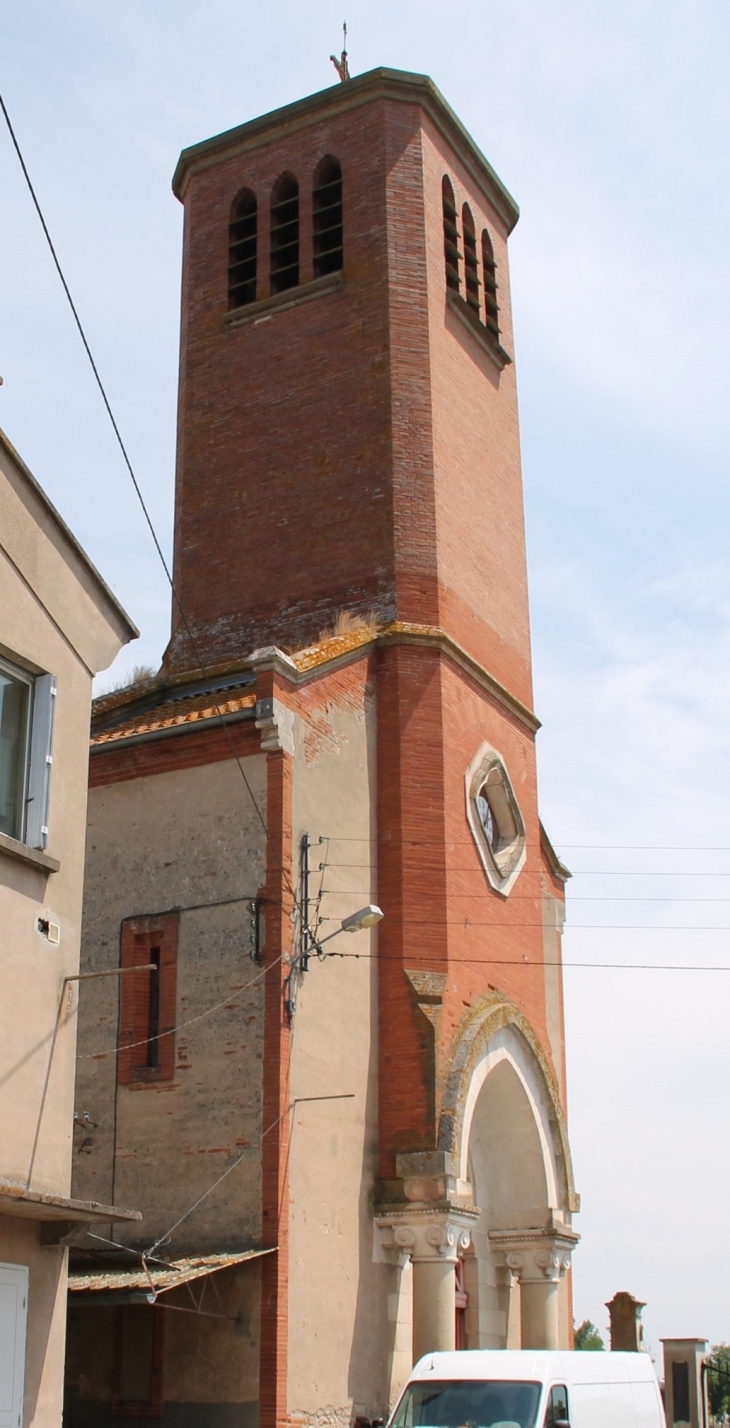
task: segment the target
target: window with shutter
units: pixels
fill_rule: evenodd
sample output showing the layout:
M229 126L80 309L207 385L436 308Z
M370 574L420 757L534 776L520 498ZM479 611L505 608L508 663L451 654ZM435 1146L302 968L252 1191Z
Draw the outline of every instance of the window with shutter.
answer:
M33 675L20 667L0 660L0 832L35 849L45 849L47 842L56 680L51 674Z

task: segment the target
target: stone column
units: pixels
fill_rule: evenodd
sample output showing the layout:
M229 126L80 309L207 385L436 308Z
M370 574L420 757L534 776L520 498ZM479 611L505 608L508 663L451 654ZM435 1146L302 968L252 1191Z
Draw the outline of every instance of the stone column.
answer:
M665 1394L665 1412L668 1428L681 1424L683 1428L705 1428L709 1421L705 1377L703 1373L703 1364L709 1352L708 1342L704 1339L691 1338L687 1339L662 1339L664 1362Z
M455 1258L413 1259L413 1358L415 1363L426 1353L434 1351L454 1351L455 1345Z
M410 1211L378 1219L381 1247L386 1257L409 1255L413 1268L413 1362L429 1352L455 1350L455 1268L458 1255L468 1248L470 1241L470 1227L473 1216L445 1211Z
M520 1319L521 1349L553 1349L568 1348L560 1343L559 1322L559 1285L569 1266L572 1251L579 1237L568 1225L551 1223L549 1228L529 1230L494 1230L489 1233L490 1244L497 1264L520 1281Z
M553 1279L532 1280L524 1277L521 1280L521 1347L526 1348L552 1350L559 1350L558 1313L558 1302L559 1282L557 1277Z
M630 1293L623 1291L615 1293L613 1300L606 1304L610 1317L610 1345L612 1351L640 1352L642 1347L643 1329L641 1322L641 1312L646 1305L635 1299Z

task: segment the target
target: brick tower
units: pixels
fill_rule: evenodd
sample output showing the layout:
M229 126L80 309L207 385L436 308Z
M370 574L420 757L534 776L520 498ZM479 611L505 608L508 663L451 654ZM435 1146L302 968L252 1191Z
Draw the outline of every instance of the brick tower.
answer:
M115 1197L145 1207L144 1164L163 1166L146 1212L154 1226L171 1220L182 1133L191 1204L201 1189L196 1156L250 1147L250 1158L173 1236L171 1253L261 1254L260 1268L238 1270L252 1356L244 1371L229 1354L216 1386L222 1402L257 1401L261 1424L341 1422L386 1411L415 1353L447 1347L568 1347L571 1331L569 1276L575 1197L567 1138L560 941L566 874L538 819L527 583L507 243L518 214L513 200L430 79L380 68L183 151L173 182L185 214L174 574L194 648L177 608L159 680L99 705L94 728L87 931L93 968L131 927L148 961L150 940L168 935L185 1014L195 1011L196 987L223 996L246 985L246 1018L222 1049L179 1062L167 1051L170 1084L155 1113L163 1063L131 1065L108 1119L115 1138L94 1174L116 1173ZM247 880L258 885L261 973L242 983L234 936L218 926ZM315 958L316 940L367 901L381 905L383 922L330 945L346 955ZM148 998L124 1020L134 1047L144 1045ZM90 1107L106 1073L100 1063L81 1089ZM185 1098L196 1083L206 1087L202 1122ZM266 827L243 807L242 768ZM91 1151L78 1175L82 1194L94 1167ZM215 702L201 679L200 660L217 690ZM152 914L172 908L169 931Z

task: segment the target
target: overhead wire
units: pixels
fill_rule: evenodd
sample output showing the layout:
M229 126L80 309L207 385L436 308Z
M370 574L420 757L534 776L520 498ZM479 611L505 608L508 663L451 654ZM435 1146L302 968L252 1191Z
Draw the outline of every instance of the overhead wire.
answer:
M214 689L210 675L204 663L166 559L98 368L56 250L3 97L0 92L0 104L7 128L57 272L70 308L95 380L151 537L185 630L196 665L205 682L221 727L224 732L233 757L267 841L271 845L292 898L296 901L296 894L288 872L279 854L252 788Z
M159 1041L193 1025L223 1008L236 1009L230 1006L232 996L244 993L259 982L283 960L283 952L277 958L266 964L255 978L231 991L225 999L193 1017L155 1035L122 1045L115 1044L114 1048L90 1053L78 1054L76 1060L100 1060L110 1056L116 1056L119 1051L127 1051Z

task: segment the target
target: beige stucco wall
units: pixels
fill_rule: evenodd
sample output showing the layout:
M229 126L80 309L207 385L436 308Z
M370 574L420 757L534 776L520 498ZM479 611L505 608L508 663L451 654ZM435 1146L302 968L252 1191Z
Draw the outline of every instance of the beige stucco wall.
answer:
M351 1422L351 1414L383 1412L387 1407L388 1353L396 1327L388 1320L388 1294L394 1288L394 1269L374 1262L372 1202L376 1171L377 1129L377 962L377 929L333 938L327 950L362 955L362 960L333 958L313 962L300 983L292 1037L291 1092L293 1097L349 1095L353 1098L300 1104L293 1111L290 1168L288 1409L308 1422ZM361 665L350 686L303 696L295 729L296 750L293 787L294 848L305 831L312 836L312 894L323 884L321 935L334 930L342 918L377 898L375 859L375 705Z
M31 1189L63 1196L70 1194L72 1126L74 1099L76 983L69 988L55 1050L42 1121L38 1116L64 977L78 972L84 851L89 719L93 675L106 667L133 630L0 433L0 653L32 674L51 672L57 681L47 854L61 863L57 872L47 872L0 849L0 968L4 993L0 1002L0 1179L23 1186L27 1179L35 1134L39 1132ZM3 1216L0 1220L0 1260L30 1267L25 1390L25 1424L58 1425L61 1410L65 1300L65 1251L40 1247L38 1223ZM38 919L50 914L60 926L60 943L53 946L38 929Z

